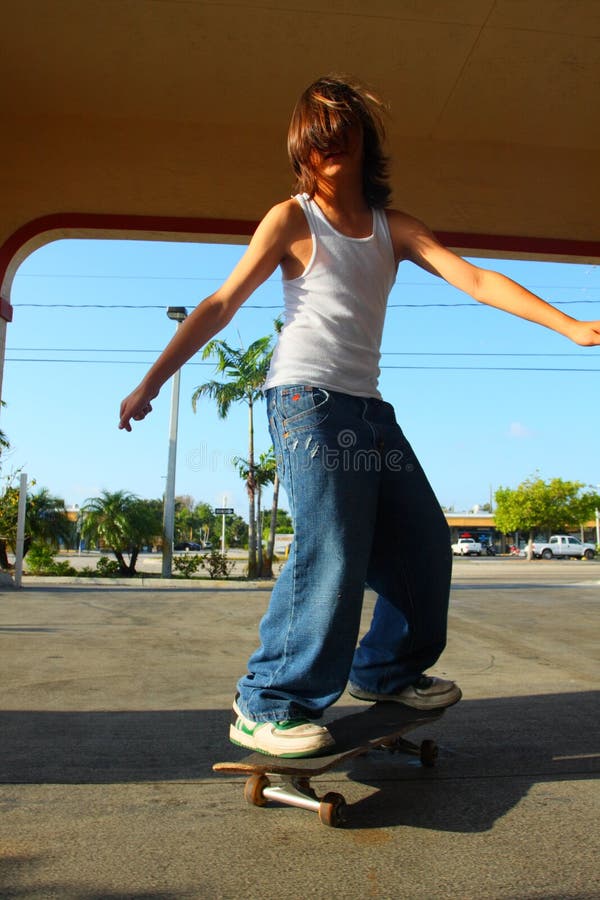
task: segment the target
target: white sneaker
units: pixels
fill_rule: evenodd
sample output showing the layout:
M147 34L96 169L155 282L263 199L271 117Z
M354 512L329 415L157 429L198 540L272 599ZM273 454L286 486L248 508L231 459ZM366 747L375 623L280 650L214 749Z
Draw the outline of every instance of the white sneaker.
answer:
M350 684L348 689L350 694L357 699L373 701L387 701L398 702L413 708L426 710L431 709L442 708L453 705L461 699L462 693L460 689L454 682L431 676L422 675L415 683L394 694L380 694L364 690L356 685Z
M243 715L234 700L232 720L229 735L230 740L237 745L269 755L288 758L297 758L320 754L334 746L335 741L327 729L306 719L295 719L276 722L256 722Z

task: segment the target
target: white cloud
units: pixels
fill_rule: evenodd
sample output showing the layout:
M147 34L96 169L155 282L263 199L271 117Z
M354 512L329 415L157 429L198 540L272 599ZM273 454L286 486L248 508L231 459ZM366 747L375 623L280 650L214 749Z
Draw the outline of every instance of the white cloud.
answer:
M533 437L534 433L530 428L520 422L511 422L509 426L508 433L509 437L520 439Z

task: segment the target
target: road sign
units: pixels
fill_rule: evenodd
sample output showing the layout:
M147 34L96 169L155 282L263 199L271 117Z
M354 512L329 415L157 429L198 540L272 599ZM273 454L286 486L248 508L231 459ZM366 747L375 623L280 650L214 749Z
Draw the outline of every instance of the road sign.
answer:
M234 513L234 509L232 508L215 508L214 510L214 514L221 515L233 515Z

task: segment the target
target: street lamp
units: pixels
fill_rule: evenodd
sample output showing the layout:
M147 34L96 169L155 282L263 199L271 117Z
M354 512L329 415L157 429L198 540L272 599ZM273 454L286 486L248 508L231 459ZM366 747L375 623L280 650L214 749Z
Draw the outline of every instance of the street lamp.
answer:
M163 531L162 576L168 578L172 577L172 567L174 532L175 482L177 442L178 416L180 384L180 369L173 374L171 401L168 460L167 475L165 489L163 523ZM188 315L185 307L179 307L169 306L166 311L168 318L177 322L177 330Z

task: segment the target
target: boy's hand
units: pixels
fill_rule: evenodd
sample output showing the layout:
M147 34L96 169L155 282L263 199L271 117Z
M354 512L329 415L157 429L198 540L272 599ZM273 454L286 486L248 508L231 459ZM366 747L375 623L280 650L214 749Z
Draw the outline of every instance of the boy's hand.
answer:
M568 337L577 344L581 346L600 346L600 321L575 321L572 327L569 331Z
M147 389L138 386L130 395L123 400L120 409L120 415L119 428L131 432L132 428L129 420L142 421L152 410L151 400L157 395L154 393L149 393Z

